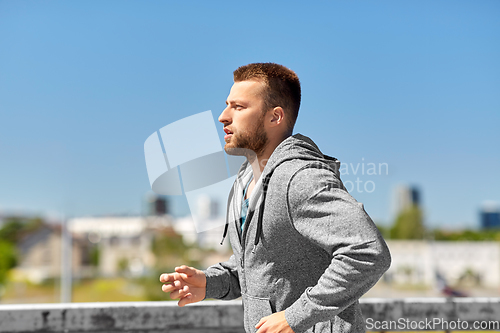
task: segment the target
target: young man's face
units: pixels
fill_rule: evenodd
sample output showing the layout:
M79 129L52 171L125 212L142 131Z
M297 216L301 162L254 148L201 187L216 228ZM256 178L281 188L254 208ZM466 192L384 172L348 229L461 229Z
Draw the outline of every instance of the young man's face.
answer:
M227 106L223 111L219 117L219 121L224 124L225 138L226 144L224 148L226 152L231 155L247 155L244 150L249 149L258 155L262 153L268 141L268 138L264 128L264 102L261 92L264 87L263 82L251 80L247 81L235 82L226 101Z

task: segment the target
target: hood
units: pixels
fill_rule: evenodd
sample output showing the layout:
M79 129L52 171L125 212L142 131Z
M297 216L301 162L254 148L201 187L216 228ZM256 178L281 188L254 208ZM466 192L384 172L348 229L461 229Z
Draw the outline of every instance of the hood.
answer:
M301 134L296 134L289 137L280 143L274 151L268 161L261 176L264 179L272 174L277 167L284 162L295 159L315 161L324 163L331 168L339 178L340 163L336 158L324 155L313 141L308 137Z
M260 205L257 223L257 230L254 242L254 250L259 242L262 229L262 220L265 207L267 188L275 169L284 162L296 159L305 160L321 163L332 170L339 179L340 162L335 158L323 154L317 146L309 137L300 134L296 134L289 137L280 143L273 152L266 164L261 175L262 198L260 201ZM251 172L251 166L246 160L242 165L238 174L238 179ZM247 222L252 219L255 209L249 209L247 217ZM226 218L226 223L221 244L222 245L227 234L228 222ZM228 208L229 210L229 203L234 193L234 185L229 195Z

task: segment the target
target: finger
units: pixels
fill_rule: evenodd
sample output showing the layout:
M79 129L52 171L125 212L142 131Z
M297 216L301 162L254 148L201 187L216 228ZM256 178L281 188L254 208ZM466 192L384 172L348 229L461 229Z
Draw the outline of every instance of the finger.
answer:
M164 284L162 287L162 291L166 292L167 293L177 290L179 288L177 288L172 284Z
M266 321L266 317L263 317L255 327L257 329L259 329Z
M160 281L164 283L172 282L181 278L179 273L171 273L169 274L164 274L160 275Z
M182 307L193 302L192 299L192 295L193 294L189 293L184 296L186 297L181 298L178 303L178 306Z
M181 265L183 266L176 267L175 270L178 273L183 273L187 275L187 276L191 276L195 274L196 272L196 270L194 268L186 266L187 265Z
M173 280L171 279L172 281L168 281L162 286L162 290L165 292L171 292L175 290L183 288L182 287L182 282L175 277L176 275L178 276L179 274L169 274L169 276L173 276Z
M174 290L176 291L171 292L170 297L173 299L179 299L185 297L188 293L187 289L188 290L187 286L183 287L185 288Z
M170 296L171 299L180 299L180 294L178 290L174 290L176 291L172 291L169 296Z

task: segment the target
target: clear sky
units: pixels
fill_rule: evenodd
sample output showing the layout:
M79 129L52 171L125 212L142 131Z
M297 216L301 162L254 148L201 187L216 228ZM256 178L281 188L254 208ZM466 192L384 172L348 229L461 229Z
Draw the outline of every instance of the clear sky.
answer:
M479 206L486 200L500 201L500 133L500 1L336 1L264 1L242 2L218 1L0 1L0 213L16 211L46 215L65 214L69 216L141 213L144 195L150 190L142 145L150 134L173 121L211 109L215 119L223 108L232 82L232 70L251 62L278 62L296 71L302 82L302 105L295 131L311 137L324 153L336 157L349 167L349 174L344 174L342 180L361 183L351 191L377 223L392 223L392 191L397 184L416 184L421 190L426 223L432 226L477 226ZM389 171L367 175L368 163L387 163ZM187 129L185 136L197 136ZM220 139L223 143L223 133L220 125Z

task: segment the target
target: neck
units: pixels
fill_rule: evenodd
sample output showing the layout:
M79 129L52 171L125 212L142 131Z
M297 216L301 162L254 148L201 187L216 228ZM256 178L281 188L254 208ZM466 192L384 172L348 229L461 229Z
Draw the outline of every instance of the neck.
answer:
M287 135L277 140L270 140L263 151L263 152L251 158L247 157L247 160L250 164L252 168L253 176L255 183L259 178L270 157L278 145L288 137L291 135Z

